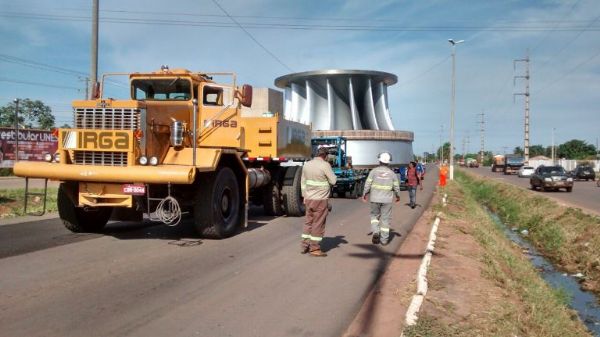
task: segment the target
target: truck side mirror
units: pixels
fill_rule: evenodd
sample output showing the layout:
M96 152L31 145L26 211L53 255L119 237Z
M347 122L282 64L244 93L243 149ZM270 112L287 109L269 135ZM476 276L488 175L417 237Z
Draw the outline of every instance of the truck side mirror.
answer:
M252 97L253 89L251 85L244 84L242 87L240 94L241 97L239 97L241 105L246 107L250 107L252 104Z

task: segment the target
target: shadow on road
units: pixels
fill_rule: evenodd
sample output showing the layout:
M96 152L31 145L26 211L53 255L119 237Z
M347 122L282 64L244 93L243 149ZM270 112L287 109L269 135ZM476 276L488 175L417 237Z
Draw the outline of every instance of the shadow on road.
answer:
M337 235L339 236L331 237L324 237L321 243L321 247L322 251L327 252L334 249L338 248L343 244L347 244L348 242L349 241L345 240L345 236Z

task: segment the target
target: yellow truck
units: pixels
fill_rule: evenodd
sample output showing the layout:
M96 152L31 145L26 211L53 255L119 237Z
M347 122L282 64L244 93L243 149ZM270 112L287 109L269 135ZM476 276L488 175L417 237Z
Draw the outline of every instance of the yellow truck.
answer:
M73 128L55 130L59 147L55 154L47 156L46 162L17 162L14 168L15 175L28 178L42 178L61 181L57 198L60 217L68 229L75 232L97 232L102 230L110 219L143 221L144 217L171 225L179 223L183 214L192 214L195 228L202 237L225 238L247 224L249 203L262 205L267 214L297 216L304 214L300 185L302 163L311 157L311 126L286 120L278 113L254 117L242 117L242 107L252 107L252 86L237 86L235 73L203 73L163 66L160 70L146 73L105 74L92 99L73 102ZM102 97L104 85L113 76L127 76L129 81L130 99L115 99ZM224 78L226 83L216 83L213 77Z

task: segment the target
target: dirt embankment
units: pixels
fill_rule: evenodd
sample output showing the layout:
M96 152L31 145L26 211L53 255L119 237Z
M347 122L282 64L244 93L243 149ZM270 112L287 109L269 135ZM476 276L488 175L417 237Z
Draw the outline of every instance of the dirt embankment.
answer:
M398 252L394 255L389 270L384 274L350 327L343 337L377 337L424 336L590 336L575 312L566 307L564 295L551 289L541 278L519 248L510 242L496 226L478 202L458 184L452 184L448 187L449 205L443 209L439 204L439 198L435 197L431 209L425 212ZM443 212L435 250L428 274L429 288L419 314L419 320L415 326L406 327L404 322L407 308L416 289L415 277L424 252L431 225L438 210Z

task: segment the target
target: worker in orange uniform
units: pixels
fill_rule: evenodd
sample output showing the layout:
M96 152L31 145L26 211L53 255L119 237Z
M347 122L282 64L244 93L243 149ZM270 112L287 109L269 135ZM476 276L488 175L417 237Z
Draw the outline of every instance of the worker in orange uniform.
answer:
M324 257L328 255L322 251L320 246L325 230L326 219L329 212L328 203L331 188L336 182L336 177L329 163L325 160L328 153L326 148L319 148L316 157L304 165L301 177L301 187L306 209L306 219L302 234L301 249L302 254L310 253L311 256Z
M448 168L445 163L441 165L439 172L439 186L445 189L446 183L448 172Z

